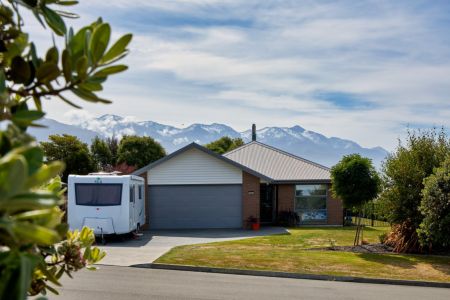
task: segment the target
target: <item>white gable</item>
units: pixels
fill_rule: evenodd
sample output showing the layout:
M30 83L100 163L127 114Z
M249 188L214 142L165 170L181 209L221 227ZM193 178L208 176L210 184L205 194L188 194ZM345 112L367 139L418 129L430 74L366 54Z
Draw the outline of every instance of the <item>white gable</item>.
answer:
M147 174L149 185L164 185L187 184L242 184L242 171L238 168L197 149L193 148L186 151L164 162L149 170Z

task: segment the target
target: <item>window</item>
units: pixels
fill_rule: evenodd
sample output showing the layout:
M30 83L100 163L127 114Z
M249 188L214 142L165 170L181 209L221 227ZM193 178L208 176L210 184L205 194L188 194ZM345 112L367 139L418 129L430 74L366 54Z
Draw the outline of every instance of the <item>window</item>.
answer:
M326 205L327 199L327 185L296 185L295 196L295 209L298 214L300 218L300 222L304 224L313 223L326 223L327 219L327 209Z
M134 202L135 200L135 185L130 185L130 202Z
M143 187L144 186L140 185L138 187L138 195L140 201L143 197Z
M80 183L75 183L75 191L76 205L93 206L112 206L121 205L122 188L122 184L102 184Z

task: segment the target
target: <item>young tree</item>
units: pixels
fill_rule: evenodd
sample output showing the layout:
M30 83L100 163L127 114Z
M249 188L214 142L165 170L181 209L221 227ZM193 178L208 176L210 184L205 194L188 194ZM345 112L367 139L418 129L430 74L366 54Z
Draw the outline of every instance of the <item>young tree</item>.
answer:
M68 94L91 102L110 103L97 95L110 75L126 70L127 66L114 64L127 54L127 48L132 36L126 35L110 46L111 28L100 19L76 32L72 29L68 30L63 18L77 16L62 9L78 2L67 0L6 0L0 2L0 120L8 125L6 129L2 126L0 132L0 246L0 299L26 299L27 295L35 295L49 291L55 292L61 276L72 273L99 261L105 254L97 248L91 248L94 238L93 231L85 227L81 232L68 232L67 224L61 223L62 213L58 206L63 204L61 182L57 176L64 168L64 163L56 161L44 164L44 152L26 132L27 128L43 117L43 99L50 100L59 99L74 107L79 107ZM53 46L47 50L37 51L36 46L30 41L24 25L32 13L43 26L49 28L56 35L55 40L60 37L62 47ZM24 10L31 12L21 16Z
M140 168L145 166L165 156L166 153L163 147L151 137L128 136L124 136L119 143L117 163L120 164L124 163L129 166L132 166L136 168Z
M112 137L108 137L106 140L106 142L111 153L112 159L111 157L112 164L113 166L117 164L117 159L119 143L118 138L113 135Z
M379 177L369 158L362 157L358 154L351 154L343 157L339 163L331 168L332 190L335 195L341 199L345 208L355 208L358 212L358 217L357 228L355 236L354 245L359 245L361 230L361 210L364 204L376 197L379 191L380 181Z
M423 197L419 209L423 217L423 219L418 230L419 240L422 246L427 247L430 251L433 250L450 251L450 156L444 162L441 167L435 169L434 173L424 180L424 188L422 192Z
M421 250L417 230L422 222L423 216L419 209L422 199L422 191L424 187L424 179L433 173L433 170L441 165L441 164L450 153L450 143L444 131L429 130L431 131L409 131L406 141L404 145L400 143L395 152L388 156L383 165L383 189L379 201L383 202L387 213L386 217L390 223L394 224L388 238L387 243L393 246L396 252L416 252Z
M205 147L219 154L223 154L244 145L243 139L239 138L231 138L227 136L225 136L220 138L219 139L205 145Z
M62 173L62 178L63 182L67 182L68 175L71 174L85 175L89 173L97 170L92 157L89 151L87 144L83 143L75 136L65 134L63 135L49 135L49 142L41 142L41 145L44 151L47 162L59 161L63 161L66 167Z
M96 169L103 171L111 171L113 166L115 165L115 161L113 160L113 156L110 148L108 142L102 139L97 136L92 141L90 148L93 160L95 164Z

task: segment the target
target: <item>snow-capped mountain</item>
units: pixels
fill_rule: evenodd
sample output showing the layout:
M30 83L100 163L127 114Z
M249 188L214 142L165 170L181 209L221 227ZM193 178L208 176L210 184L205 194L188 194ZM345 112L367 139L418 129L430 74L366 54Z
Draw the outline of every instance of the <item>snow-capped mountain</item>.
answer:
M104 115L99 117L73 125L64 124L53 120L47 119L41 122L49 128L33 128L30 132L40 140L46 140L48 135L65 133L78 136L82 141L89 143L97 135L101 137L132 135L149 136L160 142L169 153L174 151L192 142L206 144L223 136L236 137L241 137L247 142L251 140L251 130L239 132L226 125L214 123L209 125L205 124L193 124L185 128L179 128L150 121L136 121L132 119L115 115ZM330 167L340 160L343 155L354 153L359 153L364 156L371 158L376 166L380 166L381 162L387 155L387 151L381 147L369 148L364 148L352 141L333 137L329 138L321 134L307 130L299 126L291 127L268 127L257 130L257 140L294 154Z

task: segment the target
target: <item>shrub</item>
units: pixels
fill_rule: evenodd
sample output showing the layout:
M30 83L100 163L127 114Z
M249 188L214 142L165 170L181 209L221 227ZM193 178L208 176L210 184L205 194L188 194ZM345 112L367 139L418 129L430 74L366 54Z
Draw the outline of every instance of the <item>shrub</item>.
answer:
M418 241L417 231L424 217L419 209L422 199L422 191L424 187L424 179L433 173L434 168L439 167L446 157L450 152L450 144L444 131L429 130L431 131L409 131L405 145L400 143L395 152L389 155L383 166L383 190L378 201L382 203L383 210L388 221L393 224L398 224L393 227L393 231L388 240L390 245L394 247L394 251L405 252L416 252L422 250Z
M435 172L424 180L424 188L422 192L423 197L419 209L423 216L423 220L418 230L419 238L421 245L429 249L442 250L450 250L450 158L447 158L441 167L436 169Z

